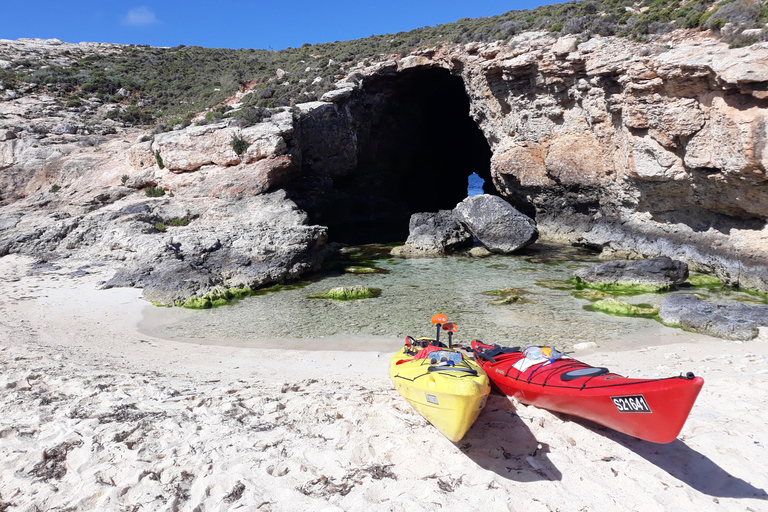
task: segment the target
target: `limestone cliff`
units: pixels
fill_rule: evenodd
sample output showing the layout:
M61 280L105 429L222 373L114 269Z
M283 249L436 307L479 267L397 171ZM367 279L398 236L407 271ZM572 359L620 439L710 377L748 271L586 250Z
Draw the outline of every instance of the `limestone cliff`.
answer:
M615 38L596 38L583 42L572 36L556 40L543 33L528 33L507 44L472 44L426 50L385 65L359 70L366 78L359 92L366 94L365 82L385 73L439 67L461 77L470 100L470 114L482 130L492 150L491 175L498 192L519 208L534 216L543 237L600 248L609 257L647 257L666 255L687 261L694 269L713 272L727 282L761 290L768 290L768 153L765 149L768 132L768 46L764 43L741 49L728 49L725 44L696 32L679 32L662 41L646 45Z
M664 255L685 261L692 269L710 271L730 283L768 292L768 152L768 44L734 49L702 33L676 32L652 43L635 43L617 38L555 39L546 33L524 33L509 42L438 47L352 69L322 101L277 110L263 123L240 130L226 123L191 127L153 136L106 123L97 129L80 124L71 114L46 112L44 96L5 97L0 135L0 254L25 251L48 259L72 255L113 264L119 270L113 284L145 286L149 297L167 302L218 286L257 285L296 276L319 265L327 234L322 219L366 222L381 214L406 219L413 212L452 208L461 198L461 169L489 160L483 173L497 193L536 220L541 237L594 247L609 257L650 257ZM413 134L407 128L421 113L440 117L442 109L420 110L429 93L413 102L409 84L441 76L441 72L462 85L469 128L480 128L474 159L465 160L467 150L450 130ZM445 180L459 184L436 194L427 184ZM250 145L238 155L232 146L235 135ZM450 136L449 151L425 152ZM165 196L151 199L145 192L156 187L165 190ZM388 122L397 127L384 136L379 128ZM172 226L175 218L190 222L185 226Z

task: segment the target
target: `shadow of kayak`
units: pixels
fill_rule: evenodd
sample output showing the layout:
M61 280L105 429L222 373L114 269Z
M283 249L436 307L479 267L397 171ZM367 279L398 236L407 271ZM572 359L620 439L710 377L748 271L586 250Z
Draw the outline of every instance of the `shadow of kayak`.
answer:
M562 481L562 474L548 458L549 446L538 441L525 423L517 414L515 406L507 397L492 392L489 396L486 406L474 424L457 446L472 460L479 466L504 478L520 482L549 481Z
M556 414L565 421L571 421L620 444L664 471L681 482L701 493L712 497L740 499L745 498L768 500L768 493L763 489L758 488L743 480L730 474L706 456L691 448L679 439L667 444L659 444L641 440L629 435L621 433L584 419L563 414Z

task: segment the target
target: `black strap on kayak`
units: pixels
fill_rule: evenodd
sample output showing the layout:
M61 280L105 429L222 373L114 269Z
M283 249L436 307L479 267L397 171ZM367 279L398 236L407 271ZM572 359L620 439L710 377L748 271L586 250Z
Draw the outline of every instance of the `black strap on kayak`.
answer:
M497 345L493 345L494 348L485 350L472 348L475 355L481 358L496 363L495 357L504 354L513 353L517 353L521 351L521 347L504 347Z
M428 369L429 372L440 371L444 371L464 373L475 376L479 375L477 371L473 369L445 365L447 366L429 366Z

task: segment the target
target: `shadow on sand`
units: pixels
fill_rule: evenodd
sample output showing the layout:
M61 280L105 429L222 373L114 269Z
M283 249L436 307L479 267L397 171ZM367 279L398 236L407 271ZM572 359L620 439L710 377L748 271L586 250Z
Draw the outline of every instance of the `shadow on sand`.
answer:
M485 408L474 425L457 445L467 456L482 468L496 473L504 478L520 482L529 482L545 480L558 481L562 479L562 473L548 460L549 446L543 443L538 442L526 424L517 414L515 407L508 398L492 392L489 397Z
M706 456L689 447L679 439L667 444L659 444L641 440L584 419L563 414L555 414L563 420L573 422L620 444L692 488L708 496L724 498L748 498L768 500L768 493L727 472Z

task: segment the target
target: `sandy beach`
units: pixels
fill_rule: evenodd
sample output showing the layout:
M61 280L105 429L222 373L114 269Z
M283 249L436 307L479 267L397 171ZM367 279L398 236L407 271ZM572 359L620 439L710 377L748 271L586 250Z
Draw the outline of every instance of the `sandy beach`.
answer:
M610 351L599 348L576 354L582 360L630 376L666 376L691 371L705 378L705 386L677 441L663 445L640 441L581 420L522 405L501 395L492 395L476 423L460 443L451 443L414 411L395 391L387 375L388 360L402 340L383 337L356 340L369 350L349 350L353 339L292 340L289 351L276 348L194 344L151 337L140 289L97 290L97 282L106 278L106 269L84 267L68 260L43 267L13 254L0 260L0 511L87 510L122 511L208 511L215 510L304 511L412 511L495 510L524 511L768 511L768 340L765 333L755 341L739 343L678 331L672 341L632 339L631 350Z

